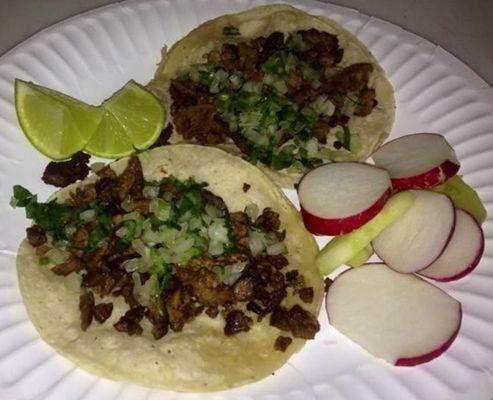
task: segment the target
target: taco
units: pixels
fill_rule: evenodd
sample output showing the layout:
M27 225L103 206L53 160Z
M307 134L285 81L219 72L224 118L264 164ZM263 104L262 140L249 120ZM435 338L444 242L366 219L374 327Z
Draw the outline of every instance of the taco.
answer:
M36 196L20 186L14 188L13 206L24 207L33 225L27 229L27 238L20 246L17 261L20 288L29 316L43 339L60 353L87 371L104 377L178 391L209 391L229 388L258 380L278 369L319 330L317 317L323 294L323 281L313 266L317 248L313 238L305 229L295 208L262 172L248 163L221 150L203 146L183 144L160 147L110 164L85 180L58 191L47 203L38 203Z
M375 58L355 36L331 20L309 14L287 5L273 5L254 8L237 14L225 15L202 24L174 45L164 57L148 87L156 94L171 111L172 130L171 142L193 142L225 148L262 167L282 187L291 187L304 172L319 164L333 161L364 160L388 137L394 118L395 104L392 86Z

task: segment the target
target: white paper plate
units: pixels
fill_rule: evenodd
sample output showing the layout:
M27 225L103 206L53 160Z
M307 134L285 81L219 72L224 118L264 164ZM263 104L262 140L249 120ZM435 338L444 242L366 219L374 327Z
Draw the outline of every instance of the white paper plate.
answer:
M27 223L22 211L12 211L8 205L12 185L21 184L45 197L52 189L41 183L40 176L47 160L31 147L18 128L13 103L13 81L16 77L58 89L89 102L98 103L119 88L131 77L144 84L151 78L163 43L171 44L201 22L223 13L238 11L264 2L241 0L181 0L172 2L164 0L134 0L108 6L73 18L45 30L20 45L0 59L0 249L0 400L38 399L82 399L86 400L127 399L290 399L438 400L453 399L489 400L493 391L493 227L491 219L485 224L486 250L482 262L474 273L455 283L440 285L463 303L464 317L459 337L445 354L428 364L411 368L395 368L372 357L329 326L324 312L320 316L322 332L273 376L260 382L230 391L206 395L163 392L96 378L75 367L42 342L28 319L18 290L15 269L16 251ZM290 2L308 12L329 16L356 34L378 58L390 77L398 95L397 117L392 136L421 131L442 133L455 148L462 163L461 174L477 189L488 208L489 214L493 214L493 92L472 70L442 49L393 25L348 9L307 0Z

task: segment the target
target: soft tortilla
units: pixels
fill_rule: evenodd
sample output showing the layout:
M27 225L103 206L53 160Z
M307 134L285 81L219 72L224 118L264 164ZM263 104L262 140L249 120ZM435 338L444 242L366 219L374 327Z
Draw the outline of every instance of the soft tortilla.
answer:
M343 67L352 64L362 62L373 63L374 70L370 78L370 86L375 88L378 105L368 117L352 116L348 125L352 135L352 153L343 150L334 152L335 161L346 161L351 160L364 161L388 137L394 120L395 108L394 91L384 71L365 45L354 35L333 21L319 16L314 16L290 6L278 4L258 7L236 14L224 15L202 24L172 46L159 65L154 77L148 86L168 107L172 102L168 91L170 80L192 65L205 62L203 56L226 42L244 41L262 36L266 36L275 31L286 33L294 31L313 28L337 35L341 46L344 50L344 57L339 65ZM264 167L265 172L281 187L292 187L300 178L300 173L290 173L286 170L276 171ZM223 36L223 28L230 25L239 28L241 36L231 37ZM219 146L232 153L241 154L233 143ZM183 138L175 133L172 138L172 143L183 142Z
M178 333L171 332L162 339L155 341L147 331L141 336L130 336L117 332L112 326L127 309L119 297L111 318L101 325L94 321L86 333L81 331L78 305L80 292L78 275L72 274L65 278L57 276L46 267L38 265L33 249L25 240L20 246L17 264L21 292L29 315L42 338L59 352L81 367L96 375L143 385L181 391L211 391L229 388L256 381L270 374L284 364L292 354L300 350L306 341L295 338L285 353L273 350L274 340L282 333L268 324L269 317L256 324L250 332L227 337L223 334L224 318L211 319L203 314ZM307 286L313 286L315 295L313 304L305 304L296 296L288 295L285 305L297 303L317 316L323 296L323 281L314 267L317 246L312 236L305 230L298 212L268 178L259 170L250 164L219 149L184 144L157 148L139 155L147 181L156 180L171 174L181 179L192 178L209 183L209 189L224 199L230 211L243 210L248 203L255 202L260 208L271 207L280 214L281 228L287 231L286 243L290 265L304 275ZM78 186L96 180L94 176L79 184L75 184L58 192L55 198L63 199ZM121 173L127 162L127 158L111 164L114 170ZM243 182L252 186L246 194L243 190Z

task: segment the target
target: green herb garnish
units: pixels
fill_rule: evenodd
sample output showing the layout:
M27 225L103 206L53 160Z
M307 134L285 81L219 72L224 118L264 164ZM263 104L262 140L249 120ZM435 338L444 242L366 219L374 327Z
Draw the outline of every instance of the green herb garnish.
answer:
M348 150L348 151L352 150L350 149L351 143L351 136L349 128L347 126L343 126L343 131L344 133L342 147Z
M239 30L235 27L230 25L231 26L225 26L223 29L223 35L228 36L239 36L240 34Z

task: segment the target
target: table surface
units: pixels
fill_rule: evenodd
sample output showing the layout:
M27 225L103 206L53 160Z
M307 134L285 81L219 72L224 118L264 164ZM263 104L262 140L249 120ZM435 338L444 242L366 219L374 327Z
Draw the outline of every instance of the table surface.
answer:
M356 9L364 13L389 21L421 36L449 51L472 68L489 84L493 85L493 5L493 0L373 0L331 0L332 3ZM36 32L66 18L91 9L114 2L113 0L0 0L0 54L4 53Z

